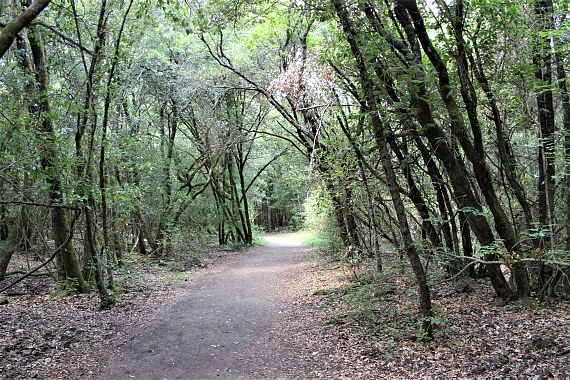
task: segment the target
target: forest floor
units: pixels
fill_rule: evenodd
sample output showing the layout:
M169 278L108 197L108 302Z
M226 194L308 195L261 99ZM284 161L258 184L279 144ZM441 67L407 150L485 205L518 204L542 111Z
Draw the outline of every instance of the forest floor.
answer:
M100 312L96 295L52 298L53 283L49 277L34 277L8 291L8 305L0 305L0 379L208 379L212 378L273 379L482 378L516 377L521 378L564 378L570 375L570 303L494 305L492 291L484 280L471 280L434 287L433 294L437 328L434 343L418 343L413 280L399 268L388 268L380 277L363 270L350 270L287 237L270 235L266 246L239 252L209 251L207 268L175 274L153 265L140 265L117 274L123 290L119 303L111 310Z

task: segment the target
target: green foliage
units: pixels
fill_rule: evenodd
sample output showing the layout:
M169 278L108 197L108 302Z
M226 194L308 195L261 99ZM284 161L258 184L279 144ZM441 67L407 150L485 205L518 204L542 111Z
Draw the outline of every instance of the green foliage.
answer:
M247 35L243 40L242 44L249 50L250 54L254 54L262 50L269 49L275 51L278 49L285 37L288 22L286 8L276 7L265 15L262 20L254 25L247 31Z
M441 318L436 316L431 316L433 317L424 317L417 321L418 328L417 326L416 341L417 341L421 343L425 343L429 342L433 340L433 338L429 336L428 335L422 328L422 323L423 325L424 321L429 321L429 322L432 326L437 325L442 325L446 322Z
M96 28L102 2L61 2L47 9L35 27L45 40L50 111L36 112L41 99L33 71L23 65L32 56L25 46L11 49L0 64L0 188L7 205L0 216L4 224L15 225L22 211L34 209L33 227L42 249L53 241L50 210L9 204L13 201L44 204L56 195L61 205L82 208L73 244L85 244L86 212L94 218L95 247L110 245L102 224L118 236L140 237L170 271L185 271L201 264L201 251L194 246L217 238L231 250L246 247L239 234L253 221L253 244L263 244L261 229L303 229L303 242L336 253L357 284L334 293L356 307L351 317L375 328L383 305L374 298L374 286L357 271L363 261L400 243L402 232L409 230L430 277L441 276L462 252L461 232L482 220L485 228L470 229L477 260L489 255L500 260L516 248L523 256L538 249L537 255L550 270L568 261L566 200L569 172L563 86L569 63L567 3L555 0L551 22L543 22L534 15L536 3L475 0L463 9L461 42L457 40L453 15L460 3L446 2L449 12L441 9L436 20L426 7L431 4L419 1L429 39L441 59L441 65L432 64L423 44L417 60L406 54L406 38L392 7L380 2L372 4L383 29L378 33L358 2L345 2L355 41L349 41L332 2L318 3L214 0L197 2L135 0L121 41L116 41L128 1L115 1L106 9L104 38L98 42ZM545 158L552 161L554 190L552 220L538 222L539 167L537 152L552 141L553 149ZM397 192L404 198L405 223L396 216L378 148L383 148L379 134L386 134L389 158L383 161L395 167ZM539 138L537 96L553 93L555 131L550 138ZM478 158L488 167L492 191L485 193L475 174L480 174L467 146L483 150ZM527 222L508 170L510 164L535 220ZM351 216L358 246L342 250L341 233ZM446 225L454 236L437 247L428 242L427 223L431 224L442 242ZM383 131L372 128L370 95L378 105ZM457 160L457 171L438 154L446 143ZM505 226L516 235L510 248L498 237ZM465 44L466 76L461 75L458 41ZM368 71L373 91L365 96L361 66ZM119 49L116 77L109 78L116 42ZM16 9L6 1L0 19L4 23ZM54 133L39 130L43 118L53 123ZM410 266L391 257L392 267L406 272ZM60 285L62 295L78 286L71 280ZM436 141L429 141L429 128L441 128ZM54 153L49 166L39 158L47 151ZM465 191L476 199L467 207L459 206L466 200ZM489 238L484 245L476 241L482 229ZM459 192L455 179L461 172L466 175ZM537 80L537 71L549 72L548 80ZM51 190L55 176L61 183L56 193ZM450 88L438 88L447 75ZM459 213L468 217L467 224L460 225ZM363 63L355 57L355 46L362 53ZM442 65L447 68L446 76L436 72ZM423 101L429 106L421 110L416 106ZM483 141L475 142L478 127ZM110 121L103 130L104 114ZM22 32L24 43L31 31ZM505 130L500 140L498 124ZM499 157L504 149L511 157ZM499 115L492 114L495 101Z
M194 268L203 266L203 253L197 250L184 247L180 247L175 249L171 257L167 259L168 262L167 267L169 271L176 272L183 272L194 269Z
M334 209L329 194L323 186L315 186L309 193L304 205L304 228L311 233L306 238L305 242L311 245L335 249L339 249L342 245L339 237L338 228L335 223L334 214Z
M385 287L383 275L369 275L360 277L357 281L348 283L337 287L321 289L314 292L314 295L325 297L332 308L329 323L340 325L348 322L348 320L355 322L362 328L362 333L370 339L374 339L375 336L391 335L396 339L402 339L406 333L411 331L411 325L397 316L398 311L394 309L390 302L379 297L380 292L389 293L393 291L389 286Z
M59 299L78 294L78 280L73 278L68 278L63 281L58 281L55 288L49 296L55 299Z
M191 280L195 278L196 276L196 272L182 271L172 271L174 272L169 272L165 275L165 279L168 281L173 282L183 282Z
M267 243L263 235L264 232L259 226L255 225L253 227L253 245L258 246L262 246L266 244Z

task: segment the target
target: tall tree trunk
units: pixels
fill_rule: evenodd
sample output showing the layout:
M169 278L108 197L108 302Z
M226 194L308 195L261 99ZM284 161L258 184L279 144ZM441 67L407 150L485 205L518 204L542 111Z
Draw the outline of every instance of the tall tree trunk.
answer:
M84 224L85 228L83 245L84 249L83 262L83 274L89 282L95 282L100 296L102 305L108 303L108 295L105 289L101 266L100 253L97 247L97 240L95 215L95 206L93 165L94 149L98 118L96 106L97 97L95 89L100 83L102 78L101 69L104 48L106 44L107 8L107 0L102 0L99 10L95 43L90 63L88 65L85 52L81 49L81 60L86 77L86 87L83 106L84 112L77 115L75 141L76 172L78 185L78 192L86 198L83 205ZM75 1L71 1L78 41L82 45L82 36L79 25L80 17L75 6ZM84 152L83 141L86 132L88 132L87 149Z
M492 182L491 173L485 159L485 151L481 127L478 116L478 103L477 94L471 80L467 55L463 34L463 28L464 8L462 0L457 0L455 4L456 15L451 20L453 26L457 51L455 55L461 95L466 110L473 137L473 144L466 142L456 133L464 150L473 166L478 184L493 215L497 232L504 241L509 255L513 255L515 260L521 255L517 253L521 251L518 236L512 222L508 217L499 200ZM424 48L428 47L432 49L425 52L438 72L441 93L451 120L457 117L458 111L454 104L446 74L445 63L436 55L434 47L425 39L425 34L422 30L418 35ZM515 262L512 267L513 276L515 280L517 295L525 297L530 295L530 288L528 274L525 264ZM421 20L416 13L416 8L410 7L409 11L418 30L423 26ZM456 130L460 129L459 124L463 121L458 119ZM497 131L501 136L502 128ZM503 141L499 146L505 145ZM472 147L474 151L470 154Z
M113 88L114 78L119 59L120 47L121 40L127 18L134 0L131 0L125 13L115 42L114 53L111 62L111 66L108 74L105 93L103 117L101 128L101 142L99 160L99 188L101 195L101 218L103 233L103 243L101 249L101 257L106 258L107 264L107 268L108 287L115 290L117 287L115 283L112 264L116 261L117 256L115 250L111 249L113 245L110 240L109 224L107 198L107 173L105 169L106 163L106 151L108 142L109 124L109 116L113 92Z
M2 233L0 237L0 282L4 279L10 262L12 257L18 246L19 235L16 228L8 228L8 220L6 220L7 217L5 211L4 205L0 205L0 216L2 224L6 224L2 229ZM2 189L4 180L0 179L0 189Z
M562 56L563 53L557 53L555 56L557 72L557 77L560 93L560 97L562 105L562 123L565 136L564 141L564 152L566 175L564 180L565 208L566 232L566 236L565 249L570 252L570 93L568 87L568 79ZM554 45L561 49L563 45L560 42Z
M370 226L370 234L372 254L376 261L376 265L378 272L382 272L383 268L379 244L379 236L377 220L373 194L369 182L365 168L365 159L361 151L358 147L353 135L349 129L347 119L341 107L341 113L343 117L337 116L337 119L342 130L349 142L356 157L359 171L363 183L367 201L367 208L366 212ZM342 107L339 99L337 98L338 104Z
M161 111L161 149L163 153L162 182L162 193L163 203L159 225L156 239L159 249L159 255L168 256L171 252L172 227L171 223L172 203L172 165L174 153L175 142L178 126L178 119L179 117L177 101L171 98L171 113L168 118L164 113L166 112L166 103ZM165 125L167 128L165 131Z
M26 81L25 88L25 92L29 97L29 99L33 99L37 96L36 87L32 78L34 74L33 64L30 59L30 49L26 40L24 33L20 33L16 38L16 46L18 50L18 62L22 69L29 77ZM30 217L30 212L28 207L22 205L20 213L19 226L21 233L21 237L18 245L20 249L27 251L31 248L33 232ZM28 101L27 105L21 107L22 121L31 115L37 114L37 107L34 101ZM27 171L23 175L23 198L32 199L32 195L31 190L32 182ZM14 0L14 5L19 2Z
M25 252L26 252L32 248L33 236L32 222L31 221L32 214L29 207L23 205L20 209L20 214L18 220L19 237L18 248ZM31 189L32 183L29 177L28 173L24 173L23 184L22 188L24 197L30 200L32 196Z
M370 118L374 136L378 146L383 168L397 217L400 232L405 250L416 278L419 292L420 311L422 316L422 332L428 338L432 338L432 321L431 298L424 269L410 232L404 204L400 196L399 187L391 159L386 138L387 130L381 119L374 92L374 86L367 69L365 60L358 44L356 34L351 25L348 13L342 0L331 0L333 4L356 63L359 74L359 78L365 97L366 103L370 112Z
M426 165L432 186L435 192L439 211L442 221L441 227L444 237L444 239L448 253L457 255L459 251L457 241L457 229L454 216L454 212L448 192L444 184L444 179L432 157L433 155L428 149L415 130L413 130L413 138L415 143L419 150L425 165Z
M243 210L244 216L243 224L243 228L245 232L245 244L252 245L253 241L253 232L250 213L249 207L249 203L247 193L247 189L245 179L245 165L246 163L242 151L241 147L238 146L238 154L236 158L236 161L238 165L238 173L240 185L240 198Z
M564 61L563 57L568 55L568 48L567 39L563 34L557 35L554 39L556 74L560 95L560 99L562 106L562 129L564 132L564 162L565 176L563 181L564 185L563 189L565 208L563 215L565 216L566 231L565 246L566 251L570 252L570 176L569 172L570 168L570 93L568 87L568 78L564 65ZM558 284L563 274L562 268L555 266L552 276L547 294L548 297L552 297ZM552 1L548 0L548 12L553 24L555 24L554 13L552 6ZM541 279L544 285L546 279Z
M488 222L482 214L482 207L476 196L466 172L464 165L456 150L450 144L447 136L434 119L428 99L420 50L416 34L416 30L410 19L399 2L395 9L397 19L404 31L411 48L411 52L402 44L403 51L410 62L414 80L409 83L411 107L415 110L416 117L422 128L422 133L429 141L433 151L446 169L454 192L454 196L475 234L482 245L491 247L495 245L495 238ZM488 273L496 294L503 299L510 299L514 296L512 290L501 272L499 265L492 264L488 266ZM496 254L487 254L486 260L497 260ZM430 44L427 44L426 50L433 50ZM379 35L385 34L382 30L378 30ZM415 4L414 0L406 3Z
M28 36L32 57L39 98L38 116L40 120L38 124L39 131L46 139L41 152L41 160L42 166L46 173L47 180L50 186L50 202L55 205L62 203L63 188L58 170L55 164L57 153L55 143L56 137L51 117L51 109L49 99L49 79L45 59L43 40L38 32L32 27ZM57 247L63 246L59 254L65 275L65 282L76 291L81 293L89 290L88 284L84 281L71 239L67 239L70 233L65 209L61 207L52 207L51 212L53 236Z
M527 230L534 228L533 224L534 220L530 204L524 188L518 178L516 164L516 160L513 155L509 140L505 132L504 124L499 109L494 92L485 73L476 40L474 43L474 53L475 57L470 57L471 64L475 76L486 96L488 104L491 109L493 122L495 125L497 144L500 162L508 182L515 196L523 211ZM534 245L536 245L538 239L532 239Z
M554 161L555 149L554 133L555 129L555 119L552 84L552 64L551 39L549 32L553 29L549 9L553 8L551 0L536 0L534 9L537 27L535 41L535 51L532 58L535 67L536 89L536 98L538 113L539 128L538 132L539 136L538 163L539 170L538 183L538 197L539 219L543 231L547 233L542 245L543 248L549 248L552 237L552 225L554 221L555 169ZM547 32L547 37L542 35Z
M328 172L321 166L320 173L324 175L325 186L330 197L332 203L334 216L338 229L340 239L342 243L345 248L349 247L352 244L349 232L348 232L344 216L343 203L339 195L337 190L332 181L332 178L326 174Z

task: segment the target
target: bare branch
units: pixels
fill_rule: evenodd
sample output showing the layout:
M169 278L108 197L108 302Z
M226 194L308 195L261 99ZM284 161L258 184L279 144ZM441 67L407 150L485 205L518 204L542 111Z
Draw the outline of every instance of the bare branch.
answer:
M60 208L72 210L80 210L80 208L64 204L51 204L39 203L30 201L6 200L0 200L0 204L14 204L32 206L40 207L53 208Z
M40 269L44 267L52 261L64 248L71 240L73 236L75 223L79 215L79 212L77 212L74 217L72 221L70 226L69 233L65 241L52 253L48 259L41 264L31 270L21 277L11 283L0 290L0 293L4 292L14 286Z
M93 55L93 52L79 42L76 41L57 30L56 27L50 25L43 22L34 22L33 25L38 25L47 29L58 37L64 41L86 53L91 56Z

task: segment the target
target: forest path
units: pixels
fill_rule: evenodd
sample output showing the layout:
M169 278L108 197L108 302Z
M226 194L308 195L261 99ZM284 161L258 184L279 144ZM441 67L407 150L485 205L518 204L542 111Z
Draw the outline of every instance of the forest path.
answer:
M284 235L265 235L267 245L253 249L225 263L185 285L185 296L171 306L143 332L131 341L117 349L98 378L102 380L113 379L218 379L222 378L241 379L286 379L306 377L305 346L291 338L295 335L281 329L288 318L294 318L290 312L292 299L287 295L287 288L307 267L309 260L306 247L292 237Z

